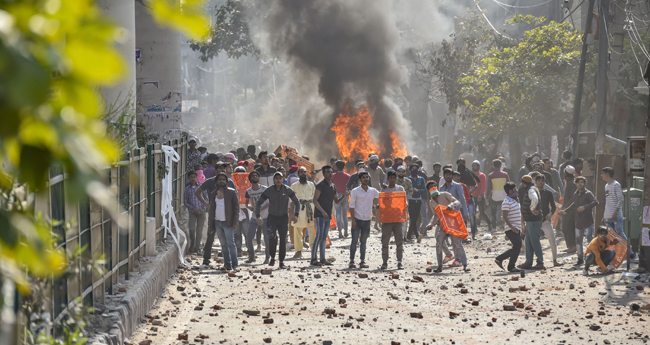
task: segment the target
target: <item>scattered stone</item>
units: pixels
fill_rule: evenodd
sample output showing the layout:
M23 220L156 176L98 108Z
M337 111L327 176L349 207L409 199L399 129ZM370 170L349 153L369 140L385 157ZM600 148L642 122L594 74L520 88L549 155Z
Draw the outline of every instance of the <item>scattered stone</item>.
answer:
M590 329L594 331L597 331L601 329L601 326L600 326L596 324L593 324L589 326Z
M262 269L261 272L262 275L271 275L273 272L273 270L271 269ZM269 339L270 341L270 338L266 338L264 339Z
M434 270L430 267L427 267L426 270L426 272L430 273Z
M346 304L346 300L342 298L339 299L339 304Z
M335 309L331 308L326 308L324 311L325 314L331 315L336 313Z
M243 313L250 316L256 316L260 315L260 312L257 310L243 310Z
M263 341L266 343L271 343L272 341L273 340L269 337L268 338L264 338Z
M642 285L638 285L637 284L636 289L642 291L640 290L644 290L644 287Z
M360 278L368 278L368 274L366 273L359 273L358 276Z
M414 318L422 319L423 317L422 313L418 312L411 312L410 315L413 319ZM451 317L451 313L450 311L450 315Z
M472 301L471 305L473 306L477 306L479 305L479 301L477 300L473 300L475 301Z
M148 339L146 340L142 340L144 341L139 342L139 345L150 345L152 344L152 340Z
M181 333L179 334L178 335L178 340L188 340L188 336L190 336L186 333Z
M266 318L268 319L264 319L263 323L266 324L273 324L274 322L275 321L271 318Z
M183 292L184 290L185 292L185 287L183 286L177 286L177 291Z
M504 311L515 311L516 309L517 308L513 305L504 305L503 307Z
M458 316L460 314L452 311L449 311L449 317L453 319L454 318Z
M236 273L234 272L228 272L228 276L231 277L236 277Z
M468 293L468 289L464 288L460 290L460 293L464 294Z
M343 326L347 328L351 327L353 325L352 322L346 322Z

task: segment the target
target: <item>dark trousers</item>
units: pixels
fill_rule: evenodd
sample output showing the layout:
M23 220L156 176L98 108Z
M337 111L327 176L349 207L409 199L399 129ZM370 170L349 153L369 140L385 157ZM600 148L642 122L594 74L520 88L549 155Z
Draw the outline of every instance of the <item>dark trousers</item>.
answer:
M507 238L511 241L512 246L513 247L503 253L496 258L497 260L502 261L509 257L508 267L507 268L509 271L515 268L515 265L521 249L522 243L520 233L516 233L511 230L505 232Z
M489 230L493 229L492 228L492 223L490 219L490 218L486 212L486 208L485 199L484 197L481 197L479 202L477 198L475 200L477 211L476 210L477 218L477 224L480 224L482 219L485 219L487 222Z
M617 253L613 250L605 250L599 254L602 261L605 266L608 266L615 257ZM594 265L598 266L595 259L595 254L592 253L588 253L585 258L585 265L584 270L589 270L590 265Z
M270 249L269 254L271 259L275 259L276 250L278 245L278 237L280 246L279 251L279 261L282 262L284 261L286 254L286 246L288 230L289 220L288 214L281 216L276 216L269 214L267 221L267 232L269 240Z
M572 214L567 214L562 216L562 230L567 248L571 249L572 248L576 248L575 233L575 216Z
M496 221L499 219L497 215L498 212L501 208L503 201L498 201L490 200L490 206L492 223L496 228L496 225L500 222Z
M407 239L412 239L413 237L418 238L418 229L417 224L420 217L420 213L422 204L421 200L409 200L408 208L409 220L409 228L407 234Z

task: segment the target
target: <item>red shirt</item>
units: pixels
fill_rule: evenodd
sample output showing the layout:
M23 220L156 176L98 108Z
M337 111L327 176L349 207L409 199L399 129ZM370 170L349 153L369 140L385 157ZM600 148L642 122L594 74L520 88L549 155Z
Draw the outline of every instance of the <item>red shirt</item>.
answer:
M332 178L332 183L335 185L337 193L341 194L346 192L346 185L349 179L350 179L350 175L345 172L341 171L334 173L334 174Z
M483 195L485 191L486 185L486 176L483 172L478 172L477 175L481 181L474 190L472 194L475 198L479 195Z
M469 191L469 190L466 184L462 183L459 183L462 185L464 193L465 198L467 203L469 203L471 198Z

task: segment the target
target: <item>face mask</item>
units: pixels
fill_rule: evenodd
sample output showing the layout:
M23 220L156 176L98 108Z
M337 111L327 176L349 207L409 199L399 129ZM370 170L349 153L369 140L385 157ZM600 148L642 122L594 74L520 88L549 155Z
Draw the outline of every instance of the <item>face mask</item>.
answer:
M518 201L518 192L515 190L514 190L509 194L508 195L509 197L516 201Z
M418 171L416 170L412 170L411 172L411 176L414 178L416 178L418 175Z
M378 167L378 162L374 162L376 163L370 163L369 166L370 168L375 169Z

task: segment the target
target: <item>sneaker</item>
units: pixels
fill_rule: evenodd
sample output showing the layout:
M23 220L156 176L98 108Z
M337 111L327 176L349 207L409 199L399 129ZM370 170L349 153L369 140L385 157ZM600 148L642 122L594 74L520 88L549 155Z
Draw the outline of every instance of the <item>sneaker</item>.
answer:
M454 260L450 265L449 263L449 267L457 267L462 266L461 260L460 262L457 258L456 260Z
M265 259L263 263L263 265L267 265L269 262L269 258L268 257L266 258Z
M274 266L275 262L275 259L270 259L269 263L267 264L270 266Z
M578 260L576 264L573 265L575 266L582 266L584 264L584 260Z
M250 258L246 260L245 263L254 263L256 259L255 257L248 257Z
M536 265L531 268L535 269L545 269L545 268L543 263L537 263Z
M446 256L445 256L443 260L443 264L448 262L452 260L453 259L453 255L451 254Z
M321 260L321 266L332 266L334 265L330 262L326 260Z
M369 266L364 262L366 261L361 261L359 265L359 268L369 268Z
M280 261L279 268L282 269L286 269L286 266L281 262Z
M293 257L294 258L302 258L302 252L298 251L300 252L296 252Z
M344 230L344 238L347 238L348 236L348 230L346 230L348 229Z
M420 234L417 239L417 243L421 243L422 240L424 236L424 234Z
M588 270L584 270L583 268L583 272L582 275L584 276L588 276L589 275L589 271Z
M517 268L522 269L531 269L532 267L532 263L524 263L519 265L518 264Z
M514 269L507 270L512 273L517 273L521 272L521 270L517 268L512 268Z
M202 265L207 266L211 265L210 264L209 260L204 260L202 263Z
M388 263L384 262L381 267L382 270L386 270L387 268L387 264Z
M597 266L596 271L600 274L602 274L606 272L607 271L602 270L602 268L598 267ZM583 270L586 271L588 270Z
M259 252L263 249L261 249L261 246L259 243L255 251L258 252Z
M322 264L318 261L316 259L312 259L310 263L310 266L322 266Z
M303 242L303 246L305 249L309 249L309 246L308 242L304 241Z
M502 260L496 259L495 258L495 263L503 270L504 268L502 262Z
M349 265L348 267L353 269L357 267L356 266L354 262L355 261L350 261Z
M398 270L402 270L403 268L403 266L401 262L398 262L397 268Z

